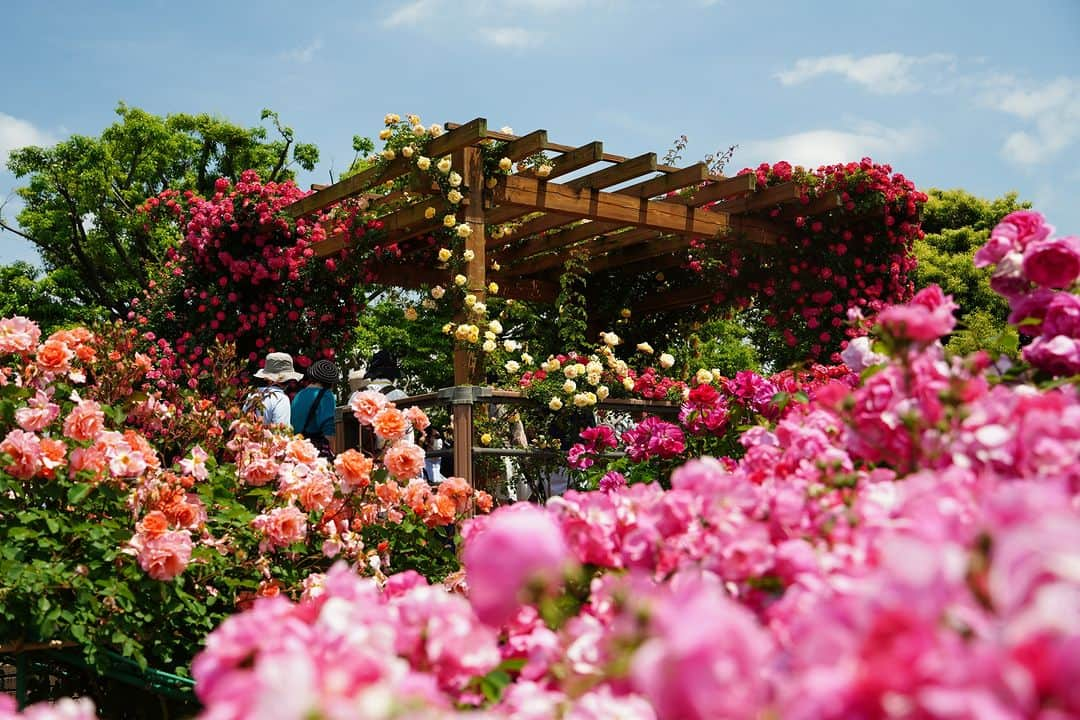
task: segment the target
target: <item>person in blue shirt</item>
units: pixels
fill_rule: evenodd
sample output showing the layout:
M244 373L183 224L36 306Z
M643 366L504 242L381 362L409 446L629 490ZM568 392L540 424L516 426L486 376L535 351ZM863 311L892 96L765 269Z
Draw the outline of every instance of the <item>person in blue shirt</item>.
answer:
M290 429L291 417L290 400L283 387L286 383L302 379L303 375L295 371L291 354L280 352L268 353L262 368L255 373L255 377L265 381L265 385L257 389L250 399L248 409L257 411L260 419L267 425L279 425Z
M335 433L335 419L336 397L334 389L340 379L340 372L336 364L328 360L318 360L310 366L307 372L309 384L293 397L291 408L291 421L294 430L311 441L323 456L329 458L334 456L329 442Z

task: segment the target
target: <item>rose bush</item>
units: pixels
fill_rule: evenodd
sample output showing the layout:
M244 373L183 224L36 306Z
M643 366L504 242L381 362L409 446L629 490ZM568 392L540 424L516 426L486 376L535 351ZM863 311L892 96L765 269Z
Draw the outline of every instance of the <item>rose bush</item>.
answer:
M419 478L424 454L411 442L411 429L427 426L427 417L418 409L399 411L383 399L382 413L400 416L378 427L396 437L384 456L370 458L350 449L330 463L305 439L266 428L242 412L243 399L226 390L214 403L184 390L169 380L170 347L122 325L64 330L43 338L33 322L18 317L0 320L0 584L0 640L6 642L75 642L95 661L105 649L182 674L205 633L239 607L246 607L255 597L300 593L308 573L342 558L375 576L388 569L418 568L437 578L455 568L453 526L461 517L490 508L490 500L455 477L433 489Z
M312 578L300 603L265 598L212 633L194 668L207 718L259 717L271 706L279 717L568 717L694 718L984 717L1057 719L1080 713L1074 648L1080 643L1080 533L1080 398L1075 387L994 384L985 355L949 359L935 340L907 336L886 337L897 353L855 387L843 379L822 383L808 402L793 404L772 427L754 427L741 435L747 453L735 463L696 459L675 471L668 491L653 482L551 499L545 508L502 508L465 526L464 600L411 574L389 577L382 588L342 566Z

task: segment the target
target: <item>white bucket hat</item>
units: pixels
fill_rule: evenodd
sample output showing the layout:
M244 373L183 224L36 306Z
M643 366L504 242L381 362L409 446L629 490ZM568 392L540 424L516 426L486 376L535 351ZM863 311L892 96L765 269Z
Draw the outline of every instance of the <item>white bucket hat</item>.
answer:
M267 355L264 367L255 373L255 377L261 378L274 382L281 382L291 380L299 380L303 378L302 374L294 370L292 357L287 353L274 352Z

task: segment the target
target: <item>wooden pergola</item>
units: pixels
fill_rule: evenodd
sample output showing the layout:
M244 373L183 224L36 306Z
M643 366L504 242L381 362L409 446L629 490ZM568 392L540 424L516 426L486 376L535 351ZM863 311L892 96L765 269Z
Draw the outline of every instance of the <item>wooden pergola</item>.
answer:
M606 153L598 140L577 147L550 142L545 129L518 136L488 130L486 119L478 118L464 124L447 124L445 133L431 140L423 152L432 160L450 155L454 170L462 175L466 198L452 207L431 175L417 171L410 160L400 156L328 186L315 186L315 192L284 209L294 218L326 210L352 198L362 198L388 234L383 244L398 243L439 231L444 214L455 213L458 223L467 223L473 231L464 241L473 258L465 264L466 290L483 302L490 281L498 283L500 297L553 303L558 295L560 273L572 252L582 258L588 272L614 272L628 280L683 264L692 241L773 245L786 233L778 221L822 214L841 206L835 192L804 202L794 181L758 189L754 173L728 177L712 174L704 162L680 168L659 164L655 152L631 158ZM472 405L492 400L499 393L480 387L472 352L460 347L454 354L455 386L415 401L439 400L451 404L455 438L472 438ZM374 260L367 266L376 284L414 289L451 283L450 270ZM635 313L665 312L710 303L714 289L705 285L659 290L632 308ZM542 178L536 168L521 169L486 182L481 146L492 141L504 142L500 154L515 163L544 152L551 170ZM454 448L455 474L473 482L472 442L456 442ZM333 255L347 246L351 239L339 233L313 247L319 256ZM511 225L510 232L491 233L486 228ZM396 180L400 188L390 193L384 188Z
M465 266L468 291L483 301L490 281L498 283L501 297L553 303L558 293L558 276L571 252L581 255L589 272L615 271L628 277L650 273L682 263L692 239L774 245L785 232L775 217L813 216L840 206L836 193L800 203L800 188L793 182L758 189L754 173L730 177L712 175L704 162L680 168L659 164L655 152L629 158L604 152L599 140L576 147L550 142L545 129L518 136L488 130L486 119L478 118L462 125L447 124L445 133L431 140L424 153L433 159L449 155L468 193L456 210L442 197L438 185L401 156L328 186L316 186L316 192L284 209L294 218L327 209L348 198L363 197L389 234L386 244L437 232L446 213L457 212L458 222L470 224L473 233L464 241L473 258ZM375 261L369 266L376 283L410 289L449 283L450 271ZM550 158L551 171L542 178L534 167L499 176L486 186L480 145L493 141L506 142L500 154L516 162L543 152ZM662 291L644 299L633 311L643 313L674 310L709 302L712 290L704 286ZM455 352L455 384L473 384L468 352ZM347 236L331 236L313 248L320 255L332 255L347 246ZM409 175L408 190L380 194L372 189ZM513 230L500 234L484 232L486 228L515 222Z

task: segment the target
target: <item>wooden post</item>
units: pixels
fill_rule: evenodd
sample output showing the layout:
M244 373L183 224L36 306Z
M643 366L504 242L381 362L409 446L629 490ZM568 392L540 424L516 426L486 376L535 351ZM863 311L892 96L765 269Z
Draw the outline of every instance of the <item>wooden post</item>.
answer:
M456 402L452 405L454 442L454 475L463 478L472 486L474 480L472 462L473 406L471 402Z
M465 265L466 290L475 296L478 302L484 302L487 290L485 245L484 188L483 162L480 148L469 146L454 154L453 170L461 172L464 184L468 189L469 203L463 209L463 221L472 228L472 234L464 241L464 249L473 251L473 259ZM454 369L455 385L480 385L484 378L482 355L474 348L456 348L454 355ZM463 309L457 322L473 322L477 319ZM455 448L459 440L455 435Z

